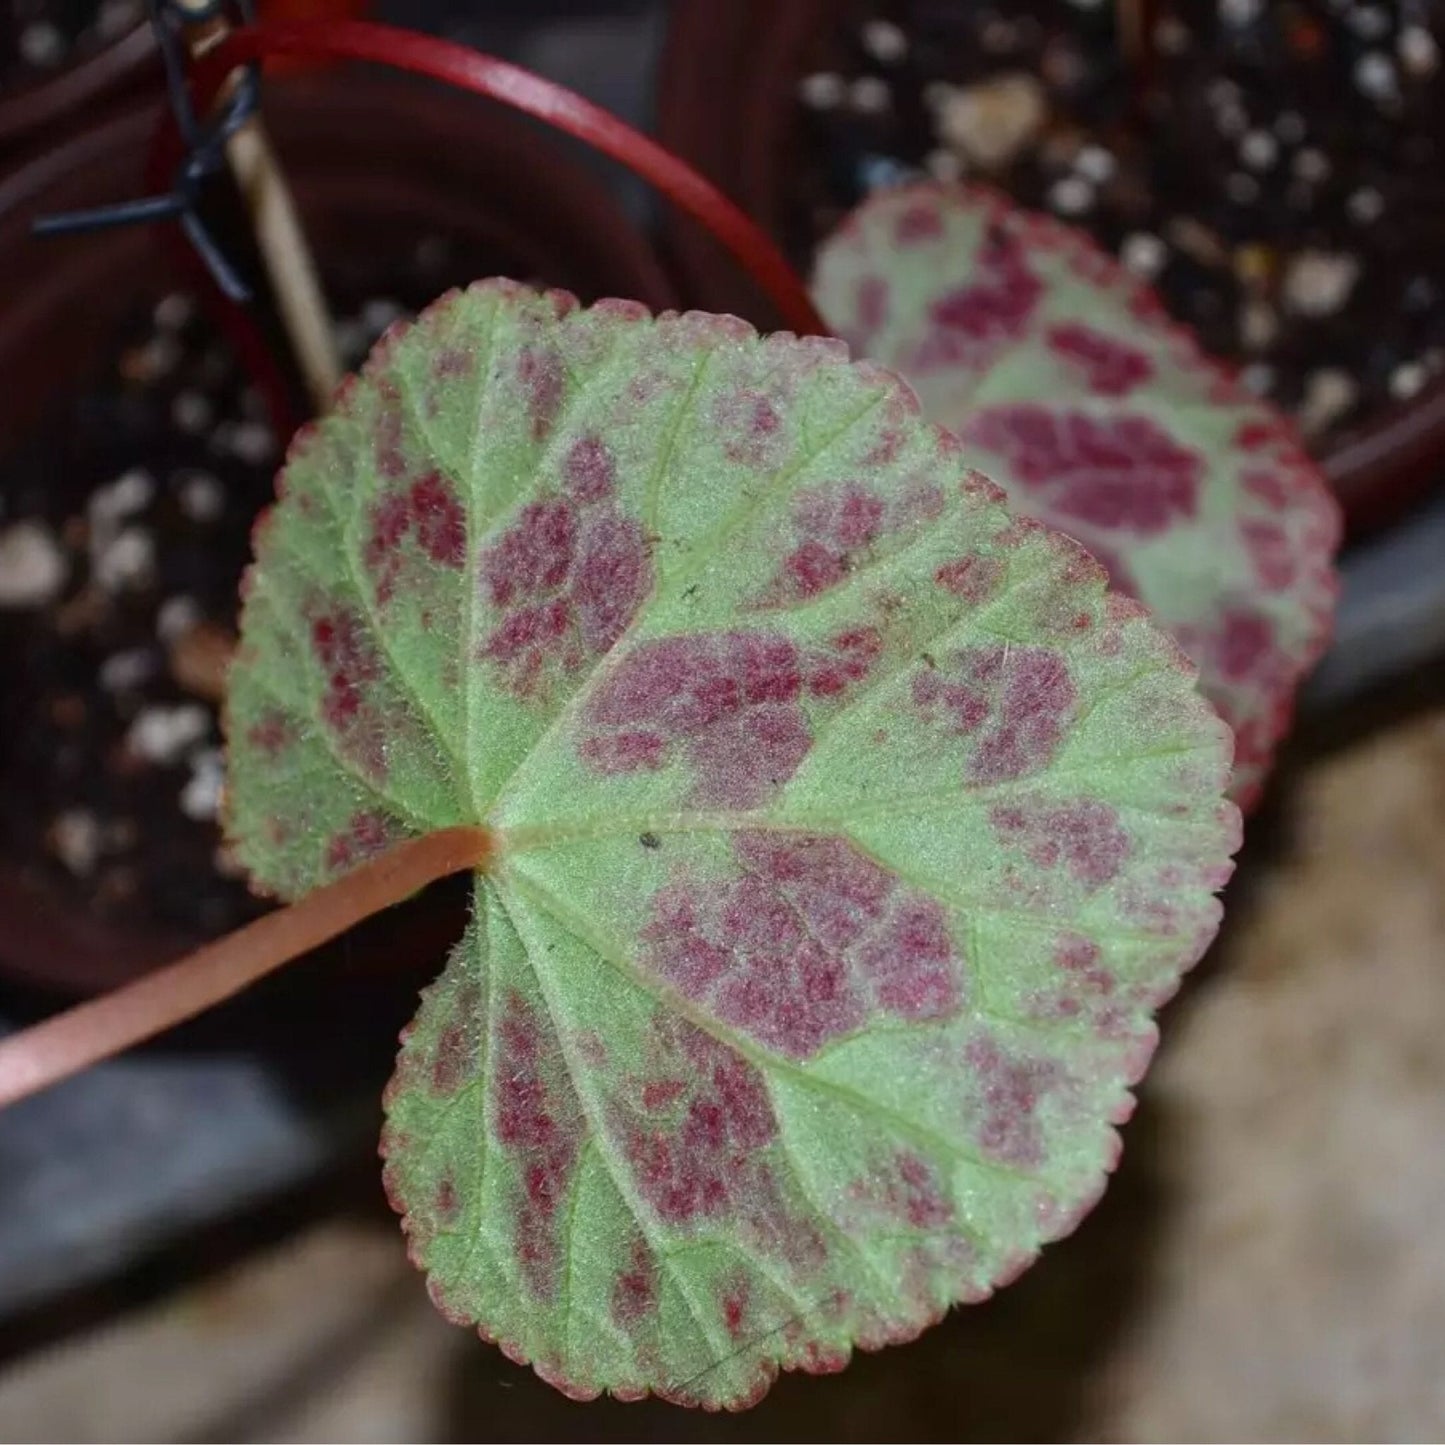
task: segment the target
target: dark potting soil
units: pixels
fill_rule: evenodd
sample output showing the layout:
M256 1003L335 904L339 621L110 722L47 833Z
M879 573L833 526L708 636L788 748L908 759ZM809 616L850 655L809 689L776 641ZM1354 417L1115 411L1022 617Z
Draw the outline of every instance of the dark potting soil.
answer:
M991 181L1024 203L1086 228L1139 275L1156 283L1169 309L1196 330L1209 350L1239 365L1245 385L1292 411L1317 447L1420 389L1445 361L1445 8L1433 0L1160 0L1152 6L1152 58L1144 65L1123 59L1118 17L1146 10L1138 0L838 0L830 29L818 36L798 86L800 152L787 168L785 235L800 266L844 214L872 189L914 176Z
M251 524L270 499L281 450L262 401L231 348L191 296L177 292L134 314L86 386L63 398L21 449L0 465L0 775L0 856L98 916L208 935L233 928L262 909L224 854L216 819L223 779L218 709L222 674L234 646L238 582L249 559ZM400 269L350 268L328 278L344 363L354 367L386 326L464 280L498 270L496 256L462 256L432 238Z
M6 90L40 80L79 60L103 46L119 39L146 17L143 0L7 0L0 8L0 98Z

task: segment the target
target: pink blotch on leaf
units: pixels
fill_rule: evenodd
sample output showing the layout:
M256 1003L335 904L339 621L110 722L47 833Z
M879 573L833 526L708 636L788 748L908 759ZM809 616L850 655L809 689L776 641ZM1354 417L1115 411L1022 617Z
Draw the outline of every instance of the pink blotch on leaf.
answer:
M494 1081L497 1138L515 1157L522 1190L515 1204L514 1234L524 1279L537 1299L552 1299L556 1294L561 1257L560 1220L582 1142L583 1126L577 1104L567 1091L565 1066L561 1053L542 1032L530 1003L514 990L505 998L498 1027L498 1059Z
M403 572L403 543L411 536L422 553L436 564L459 569L465 559L466 525L464 513L450 484L438 472L430 471L402 490L387 494L374 505L371 515L372 531L362 551L363 564L374 582L377 598L383 604L389 601Z
M805 680L797 648L786 636L740 632L672 637L643 644L605 679L588 706L579 751L594 771L613 774L662 767L671 748L680 747L696 776L691 797L699 804L753 808L766 801L797 770L812 742L799 702Z
M277 709L266 709L246 731L246 742L269 759L274 760L297 740L298 735L295 723L285 714Z
M968 554L940 566L935 573L935 580L946 590L976 606L988 601L997 591L1006 571L1004 564L998 559L975 554Z
M1023 245L1003 231L993 230L977 256L972 280L937 298L928 309L929 332L902 362L904 374L921 375L959 367L980 371L990 364L1002 348L1023 338L1043 292L1043 285L1026 264Z
M1094 890L1115 878L1131 852L1131 840L1120 824L1117 810L1094 799L1084 799L1058 804L1017 803L997 806L990 811L989 820L996 837L1007 846L1021 849L1030 860L1041 868L1064 867L1083 887Z
M399 826L393 820L382 814L364 811L353 815L346 828L332 837L327 844L325 864L328 871L338 873L351 868L384 851L400 834Z
M1115 398L1124 396L1150 379L1154 373L1154 365L1148 354L1082 323L1069 323L1049 328L1044 339L1053 354L1078 372L1089 390L1097 395Z
M882 497L858 482L843 482L815 488L801 494L794 502L792 513L793 545L784 557L774 589L789 598L812 599L844 580L856 555L884 534L886 505Z
M1020 1169L1036 1169L1044 1163L1043 1136L1038 1111L1042 1098L1059 1086L1059 1067L1050 1060L1013 1057L1003 1051L995 1041L985 1036L973 1040L965 1049L965 1063L973 1072L980 1115L976 1137L977 1145L987 1158Z
M1047 648L1001 645L965 649L952 655L944 666L926 668L913 676L912 699L925 719L956 735L975 738L966 769L968 781L985 784L1020 778L1047 767L1057 749L1078 698L1064 655Z
M1048 503L1057 515L1106 529L1155 536L1196 515L1199 491L1205 470L1202 453L1182 447L1147 416L1127 413L1104 418L1032 403L1019 403L986 408L969 421L961 433L966 442L1005 458L1014 477Z
M780 414L767 394L755 388L744 387L720 394L713 403L713 421L721 437L724 454L729 460L751 468L762 468L775 465L786 439Z
M374 779L386 776L382 721L369 692L383 675L382 663L365 632L360 616L347 607L337 606L313 616L310 625L311 648L326 677L321 707L322 723L342 741L348 751Z
M524 347L518 359L517 372L530 419L533 438L538 441L545 439L550 432L560 410L565 391L565 370L561 356L555 350L537 345Z
M618 1274L612 1294L611 1310L614 1320L626 1330L635 1330L642 1321L655 1314L657 1309L657 1272L655 1258L645 1244L638 1240L633 1246L630 1266Z
M646 965L685 995L766 1046L795 1058L807 1058L829 1041L860 1029L877 1010L908 1019L946 1018L958 1008L963 965L955 953L942 908L928 896L900 885L896 877L839 839L749 833L736 836L733 847L742 873L724 882L703 885L693 880L664 886L654 898L651 918L641 934Z

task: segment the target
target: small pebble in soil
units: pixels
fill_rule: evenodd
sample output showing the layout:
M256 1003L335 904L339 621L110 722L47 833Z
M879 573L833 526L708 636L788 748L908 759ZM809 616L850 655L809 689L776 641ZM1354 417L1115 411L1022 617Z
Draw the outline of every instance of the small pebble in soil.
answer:
M1219 18L1224 25L1235 28L1244 28L1259 18L1263 5L1263 0L1219 0L1218 9Z
M197 600L189 595L181 594L164 599L157 610L156 619L156 636L164 643L171 643L201 622L202 612Z
M237 645L237 639L229 630L212 622L200 622L182 633L171 642L168 649L169 670L176 685L189 694L217 704L224 696L226 676Z
M1420 361L1410 361L1400 365L1390 374L1389 385L1390 394L1398 400L1407 400L1415 396L1422 390L1428 379L1427 367Z
M139 687L157 672L157 660L154 653L148 648L131 648L109 655L100 665L97 676L100 685L106 692L117 693L133 691Z
M24 26L18 38L18 51L25 64L40 69L50 68L58 64L65 56L68 48L64 34L56 25L41 20Z
M1391 29L1391 18L1385 7L1372 5L1355 5L1346 12L1346 22L1356 35L1367 42L1382 39Z
M217 817L223 795L225 774L223 755L219 749L207 748L194 753L190 759L191 775L180 795L179 804L184 815L196 821L211 821Z
M1263 130L1251 130L1241 141L1239 147L1239 156L1242 163L1253 170L1265 171L1272 168L1278 160L1279 152L1279 142L1270 132Z
M1316 147L1306 147L1297 152L1291 164L1292 173L1298 179L1312 185L1319 185L1329 178L1333 168L1325 152Z
M1283 286L1283 297L1286 308L1299 316L1313 318L1325 317L1339 312L1347 302L1359 275L1359 264L1354 256L1306 249L1293 257L1286 271Z
M891 94L887 83L879 77L863 76L855 80L849 88L848 99L851 108L860 113L876 115L887 111L891 102Z
M93 813L81 807L63 811L53 818L47 834L47 844L55 856L76 877L87 877L93 873L100 856L102 843L101 827Z
M1298 420L1302 431L1308 437L1321 434L1354 406L1358 395L1358 387L1352 376L1339 368L1320 368L1310 373L1305 382L1303 400L1298 412Z
M1106 184L1113 176L1117 169L1117 161L1112 152L1099 145L1085 145L1079 150L1075 163L1078 173L1088 181L1096 185Z
M1378 220L1385 210L1384 197L1378 189L1366 185L1352 192L1347 202L1347 210L1351 219L1361 225L1368 225Z
M181 330L191 319L194 313L193 303L187 295L178 292L169 294L156 303L153 313L154 324L163 331L174 332Z
M254 466L259 466L276 457L276 439L270 427L261 422L244 422L236 425L230 434L229 450L244 462Z
M1416 79L1430 76L1439 65L1439 47L1430 30L1422 25L1413 24L1402 28L1397 40L1397 51L1402 65L1407 73Z
M154 478L147 470L136 468L127 471L108 484L93 492L87 503L87 519L93 534L107 538L114 535L117 524L142 512L149 506L155 495L156 485Z
M985 169L996 170L1007 166L1040 132L1047 118L1047 103L1042 84L1035 76L1022 72L1009 72L967 88L944 87L935 113L939 137Z
M1055 183L1048 192L1048 202L1051 208L1062 216L1073 217L1083 215L1091 209L1095 198L1094 188L1083 177L1075 175L1066 177Z
M213 403L200 391L186 390L177 394L172 405L172 421L181 431L193 434L202 432L213 422L215 413Z
M178 472L172 478L181 511L189 520L201 524L211 523L220 518L225 509L225 492L219 480L212 474L201 471Z
M1395 66L1387 55L1379 51L1371 51L1361 56L1356 63L1353 74L1354 83L1360 93L1377 102L1386 102L1397 98L1399 93L1397 76Z
M1277 313L1268 303L1258 300L1249 300L1241 307L1238 324L1240 342L1244 349L1251 352L1260 352L1268 349L1277 340L1280 328Z
M33 609L43 607L56 599L64 588L69 572L69 565L64 552L49 527L38 521L19 521L0 531L0 609Z
M875 59L885 64L892 64L902 59L908 51L908 40L903 30L895 24L886 20L873 20L863 26L862 39L865 50Z
M211 716L206 707L188 703L172 706L157 704L147 707L136 716L126 735L126 747L132 755L147 762L163 766L175 763L190 749L206 738L211 729Z
M1160 238L1150 233L1136 232L1125 237L1120 250L1121 260L1127 269L1144 279L1153 279L1161 272L1168 259L1167 247Z
M129 526L98 546L92 558L92 577L102 592L113 594L142 588L152 579L155 565L155 546L152 534L141 527Z

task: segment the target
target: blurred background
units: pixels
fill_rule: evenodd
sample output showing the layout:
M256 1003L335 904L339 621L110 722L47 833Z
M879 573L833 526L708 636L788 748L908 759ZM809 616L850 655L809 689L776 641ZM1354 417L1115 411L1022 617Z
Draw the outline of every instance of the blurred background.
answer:
M1442 98L1443 7L1423 2L1139 6L1160 48L1239 92L1209 123L1234 144L1232 115L1305 63L1290 123L1267 117L1276 153L1253 194L1222 176L1226 200L1153 189L1129 202L1095 161L1081 170L1079 128L1114 126L1118 11L1099 0L1027 6L951 0L836 6L852 22L957 27L957 54L939 61L959 91L1037 69L1055 115L1036 135L998 92L975 93L995 129L937 140L879 130L877 63L776 36L765 5L621 0L390 0L273 10L361 13L443 34L534 68L667 139L761 212L805 265L808 226L898 173L988 169L1029 199L1095 228L1117 250L1144 233L1168 256L1133 248L1191 323L1300 420L1350 512L1338 637L1312 683L1229 890L1225 933L1163 1016L1163 1040L1111 1190L1081 1228L997 1299L830 1378L783 1378L756 1411L719 1419L654 1404L576 1406L436 1314L404 1253L373 1154L393 1041L456 910L405 911L171 1037L0 1115L0 1438L45 1440L968 1439L1432 1439L1445 1430L1445 910L1445 304ZM214 711L250 521L271 483L283 405L299 406L295 376L258 388L194 298L199 283L144 230L42 243L28 236L32 216L139 194L159 82L138 9L124 0L4 0L0 10L0 398L0 1025L8 1030L113 983L256 910L214 840L220 777ZM499 271L580 291L759 313L760 303L632 178L474 102L329 72L268 80L264 108L318 252L344 355L354 362L389 321L471 276ZM1364 279L1315 334L1261 321L1302 252L1346 259ZM766 177L749 158L767 99L808 112ZM1349 108L1328 67L1387 120L1329 128ZM1304 222L1270 209L1286 182L1315 186ZM982 164L979 149L1013 136L1016 154ZM819 23L807 4L775 7L789 24ZM1187 210L1213 242L1175 224Z

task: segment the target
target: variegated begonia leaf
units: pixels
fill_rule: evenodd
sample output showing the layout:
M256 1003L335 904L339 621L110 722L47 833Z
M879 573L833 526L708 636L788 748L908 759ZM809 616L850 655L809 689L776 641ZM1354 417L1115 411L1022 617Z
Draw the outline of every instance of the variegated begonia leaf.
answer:
M1231 744L1181 653L1073 542L1011 514L897 379L828 342L757 336L737 320L608 303L580 311L569 298L490 281L449 297L385 339L331 414L295 442L246 587L241 652L230 683L231 827L258 882L292 898L399 838L461 822L492 829L495 853L475 881L474 918L407 1033L386 1105L386 1181L436 1302L567 1391L737 1407L758 1398L778 1368L838 1369L852 1348L909 1339L955 1302L981 1299L1072 1226L1100 1193L1156 1033L1150 1015L1215 933L1239 819L1224 798Z
M819 310L857 352L900 371L918 392L927 415L965 440L965 457L1002 485L1012 506L1080 540L1105 565L1116 585L1146 603L1200 668L1202 689L1237 733L1233 796L1246 807L1255 801L1292 712L1296 687L1327 641L1335 594L1332 558L1340 533L1338 507L1287 421L1238 385L1224 366L1204 355L1191 334L1169 319L1156 295L1099 248L1086 234L1020 208L990 188L929 183L879 192L850 216L819 251L813 285Z

